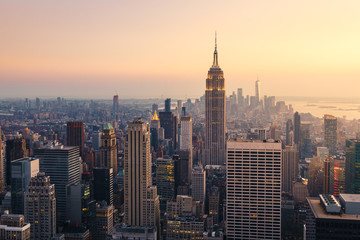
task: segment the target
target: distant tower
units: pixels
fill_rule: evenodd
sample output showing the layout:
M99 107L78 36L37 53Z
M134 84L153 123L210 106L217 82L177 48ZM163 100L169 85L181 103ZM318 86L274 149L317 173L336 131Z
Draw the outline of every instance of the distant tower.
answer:
M114 129L110 123L107 123L105 127L102 132L101 140L100 155L100 160L101 164L100 167L104 167L113 168L114 176L114 177L118 174L117 167L117 147L115 130Z
M294 141L293 126L293 121L290 119L288 119L286 123L286 145L290 146L290 145L292 146Z
M113 100L113 111L115 112L119 110L119 108L118 95L114 95Z
M147 124L140 119L137 119L128 125L128 130L125 143L124 178L124 191L125 213L125 222L127 225L144 226L156 226L159 232L160 217L159 200L156 186L152 186L151 171L150 135Z
M80 150L80 156L84 157L83 156L84 152L84 127L83 122L68 122L67 125L67 146L79 146Z
M324 138L325 148L326 146L329 150L330 155L336 155L336 151L337 135L337 118L331 115L324 115Z
M171 99L169 98L168 97L165 101L165 112L171 112Z
M31 223L31 239L50 239L56 235L56 205L55 188L54 184L50 184L50 177L45 175L45 173L40 172L37 176L31 179L29 186L27 186L25 194L25 221Z
M203 161L204 165L220 165L225 164L225 156L226 152L225 143L226 115L226 109L225 81L223 73L221 69L218 64L218 58L216 38L215 39L215 46L214 57L212 66L208 72L208 77L206 80L205 103L205 140L204 159Z
M242 88L238 88L237 91L237 98L238 104L239 106L243 106L244 105L244 101L243 90Z
M260 81L258 78L257 81L255 83L255 94L257 105L260 103L261 96L260 93Z
M294 117L294 144L299 145L300 143L300 129L301 123L300 116L298 112L295 112Z

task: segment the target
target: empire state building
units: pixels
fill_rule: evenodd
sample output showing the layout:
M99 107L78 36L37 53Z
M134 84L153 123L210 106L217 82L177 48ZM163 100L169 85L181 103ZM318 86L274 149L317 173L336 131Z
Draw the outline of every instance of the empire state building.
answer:
M215 48L213 60L213 64L208 72L208 76L206 80L205 105L205 116L206 120L205 127L205 142L204 157L203 161L204 165L221 165L225 164L226 149L225 146L226 113L225 109L226 103L225 86L225 82L223 72L219 66L218 63L217 42L215 37Z

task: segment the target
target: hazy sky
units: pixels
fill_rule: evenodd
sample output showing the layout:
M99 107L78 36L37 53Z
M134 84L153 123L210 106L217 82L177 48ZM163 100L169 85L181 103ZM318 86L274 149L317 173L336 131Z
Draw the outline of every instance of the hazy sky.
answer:
M360 81L360 0L337 1L321 0L290 1L286 0L228 1L213 1L125 0L101 1L77 0L50 1L46 0L28 1L16 1L0 0L0 98L9 97L59 96L68 97L110 98L117 92L120 98L171 97L198 97L204 93L207 72L212 63L212 56L214 48L214 31L218 33L219 64L224 71L227 94L242 86L244 94L253 94L255 79L259 76L263 94L282 96L310 96L359 97Z

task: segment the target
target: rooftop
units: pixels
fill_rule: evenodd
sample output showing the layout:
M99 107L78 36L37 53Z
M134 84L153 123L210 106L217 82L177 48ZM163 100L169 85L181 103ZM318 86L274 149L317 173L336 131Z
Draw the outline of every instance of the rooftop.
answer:
M360 220L359 216L354 214L335 214L337 215L327 213L325 209L323 208L321 203L319 197L308 197L307 200L312 211L315 217L315 218L326 219L345 220Z
M341 193L340 196L345 202L359 202L360 204L360 194L349 194Z

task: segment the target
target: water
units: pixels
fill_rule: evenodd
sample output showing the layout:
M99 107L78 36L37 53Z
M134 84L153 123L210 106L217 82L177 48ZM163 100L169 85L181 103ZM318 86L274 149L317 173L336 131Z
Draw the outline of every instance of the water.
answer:
M314 98L306 97L279 97L276 99L286 101L286 104L292 104L294 111L297 111L301 113L310 113L317 117L323 117L325 113L332 115L336 117L344 117L348 120L356 119L360 119L360 99L356 99L324 98L320 98L312 97Z

